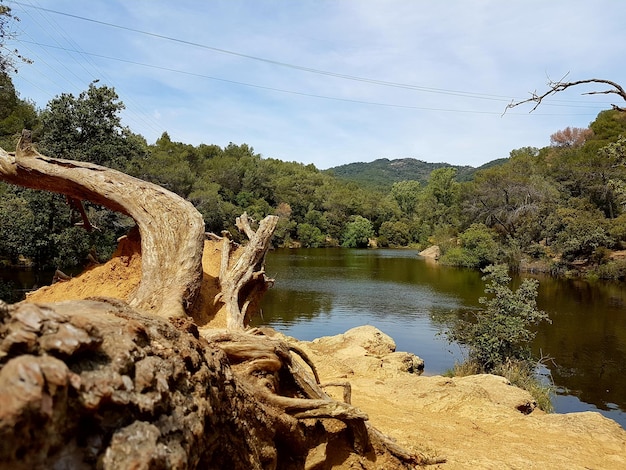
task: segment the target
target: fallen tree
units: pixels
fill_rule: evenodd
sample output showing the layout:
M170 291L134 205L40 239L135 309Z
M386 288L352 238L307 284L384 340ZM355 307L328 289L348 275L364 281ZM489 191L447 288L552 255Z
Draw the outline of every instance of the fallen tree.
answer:
M273 215L261 221L256 232L245 213L236 223L250 240L235 256L227 234L208 236L221 241L220 291L213 301L226 305L227 329L197 328L192 315L199 308L202 283L202 259L205 236L202 218L192 205L169 191L110 169L87 163L52 158L37 153L25 132L13 154L0 149L0 180L23 186L65 194L75 202L87 200L131 216L137 224L141 247L141 281L126 301L107 298L95 298L47 304L22 302L14 305L0 304L0 462L15 468L63 467L68 468L327 468L334 466L369 468L409 468L427 461L421 456L408 453L367 423L367 416L349 403L349 383L327 384L345 386L344 402L331 399L319 382L314 365L300 349L273 337L271 331L247 328L250 314L272 281L264 275L264 260L277 220Z

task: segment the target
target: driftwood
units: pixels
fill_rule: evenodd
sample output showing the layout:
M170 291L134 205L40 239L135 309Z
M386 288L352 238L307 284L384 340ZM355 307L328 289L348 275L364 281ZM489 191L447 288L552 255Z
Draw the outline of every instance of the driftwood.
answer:
M244 251L234 262L231 257L233 242L226 233L223 233L222 242L222 255L219 279L221 290L214 301L222 301L227 307L227 329L243 329L247 326L249 318L247 314L251 304L258 303L263 295L273 283L272 279L267 278L264 269L265 256L278 221L278 216L269 216L262 220L256 233L252 228L248 217L245 213L236 219L236 226L250 239Z
M142 274L140 286L128 302L101 298L41 305L23 303L11 306L0 301L0 429L0 462L14 468L182 468L284 469L325 468L343 463L360 468L412 468L426 460L407 452L370 425L365 414L349 403L349 393L341 403L325 394L314 365L304 352L260 329L246 330L249 308L271 284L262 266L278 218L270 216L262 221L255 232L245 213L236 223L250 240L235 260L229 237L221 236L223 244L219 300L228 307L228 330L199 330L188 315L200 289L204 234L202 218L192 205L171 192L116 171L91 164L52 158L39 154L25 138L13 154L0 149L0 181L62 193L78 201L87 200L131 216L137 224L141 238Z

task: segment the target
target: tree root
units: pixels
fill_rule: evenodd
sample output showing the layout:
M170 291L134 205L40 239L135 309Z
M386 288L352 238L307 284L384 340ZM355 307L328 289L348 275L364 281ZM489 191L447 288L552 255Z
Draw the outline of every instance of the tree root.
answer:
M350 384L346 382L337 382L321 385L314 364L300 348L284 341L266 336L262 329L252 329L247 331L203 332L205 338L220 348L226 354L234 374L250 393L257 398L265 413L282 423L297 423L312 419L316 420L333 419L344 423L352 437L351 444L354 452L360 455L370 452L391 454L406 468L431 462L425 456L410 453L368 423L368 415L350 404ZM328 396L322 388L330 386L344 386L344 402L337 401ZM294 360L294 354L300 357L305 364L310 367L311 373L301 366L301 362Z

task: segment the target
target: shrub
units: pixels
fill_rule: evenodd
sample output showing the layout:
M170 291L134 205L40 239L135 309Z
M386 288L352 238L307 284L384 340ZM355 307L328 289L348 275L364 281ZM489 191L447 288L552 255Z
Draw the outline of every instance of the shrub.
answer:
M302 223L297 225L297 236L299 240L303 247L307 247L316 248L324 245L325 241L325 237L319 228L310 224L306 223Z
M483 269L486 274L483 279L487 281L485 292L491 297L481 297L479 300L486 308L471 313L470 318L457 320L446 332L448 339L460 343L468 348L468 360L461 364L456 364L452 373L456 375L469 375L479 373L493 373L505 377L513 384L528 391L534 398L540 408L547 412L552 410L550 397L554 387L542 383L535 374L536 363L531 356L530 344L536 334L529 328L543 321L549 321L547 314L537 308L536 301L538 282L531 279L525 279L515 292L509 288L510 278L504 265L492 266Z
M531 360L530 344L536 334L529 328L543 321L549 321L547 314L537 308L536 301L538 282L533 279L525 279L515 292L509 288L510 278L504 265L492 265L483 270L486 274L483 279L488 281L484 291L492 297L482 297L478 300L486 307L470 313L470 318L457 320L446 333L449 340L457 342L468 347L470 360L479 364L484 372L491 372L498 367L512 361L527 362Z
M495 235L493 231L483 224L472 224L469 228L462 233L459 237L460 246L452 247L445 252L441 259L442 263L456 266L460 266L472 268L482 268L496 261L498 253L498 244L495 239Z
M371 222L366 218L356 215L352 221L347 224L342 239L342 246L349 248L363 248L368 246L370 237L371 239L374 235L374 231Z

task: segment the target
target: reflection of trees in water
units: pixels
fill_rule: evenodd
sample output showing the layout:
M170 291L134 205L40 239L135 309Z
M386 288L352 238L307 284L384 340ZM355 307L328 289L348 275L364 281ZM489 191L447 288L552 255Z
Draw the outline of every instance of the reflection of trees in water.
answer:
M24 293L20 291L15 283L11 281L5 281L0 279L0 299L8 303L14 303L24 299Z
M585 334L584 329L579 329L579 333L572 333L571 329L559 330L559 326L552 326L551 331L557 331L550 339L551 352L541 351L553 358L554 364L548 363L548 367L556 384L567 389L569 393L577 396L580 400L594 405L603 410L610 410L609 403L615 403L622 409L626 409L626 351L624 351L625 339L619 338L617 334L608 334L601 336L594 334ZM626 332L622 330L619 332L623 337Z
M540 307L543 302L552 320L553 324L541 326L534 346L534 350L554 359L554 364L546 364L551 370L555 383L567 389L581 400L604 410L610 409L608 403L617 403L621 409L626 409L626 311L623 307L626 303L626 293L621 284L611 283L590 283L578 280L572 281L550 279L540 282Z
M280 289L282 290L270 290L266 295L262 303L264 314L266 319L270 317L274 321L278 320L289 323L304 319L311 319L323 314L329 314L332 310L332 296L317 292L313 292L304 299L302 293L291 290Z

